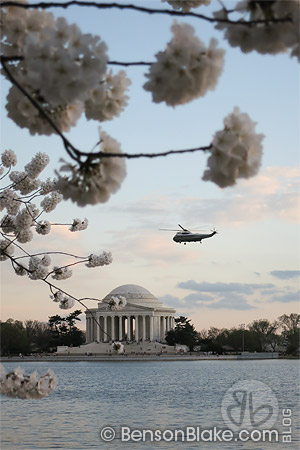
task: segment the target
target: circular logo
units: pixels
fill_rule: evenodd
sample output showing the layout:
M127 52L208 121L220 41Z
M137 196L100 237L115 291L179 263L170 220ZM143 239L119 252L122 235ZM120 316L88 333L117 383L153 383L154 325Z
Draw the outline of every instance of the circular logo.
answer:
M102 428L99 434L101 439L104 441L108 442L113 441L116 435L115 430L111 427L106 427Z
M232 385L226 392L223 398L221 408L222 416L225 423L231 430L236 431L243 429L249 430L256 429L271 429L276 421L278 414L278 402L276 397L272 390L266 384L256 380L243 380Z

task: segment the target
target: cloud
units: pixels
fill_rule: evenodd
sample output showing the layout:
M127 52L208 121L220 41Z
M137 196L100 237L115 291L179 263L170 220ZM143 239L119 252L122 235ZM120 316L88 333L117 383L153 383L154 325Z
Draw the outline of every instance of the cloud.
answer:
M228 293L221 296L204 296L197 294L192 294L182 299L169 294L159 298L159 300L169 306L186 310L194 311L200 308L220 309L235 310L248 310L255 309L255 307L248 303L247 299L243 295L232 293Z
M278 294L278 289L277 287L273 287L275 288L264 289L260 291L260 295L264 296L268 296L274 294Z
M240 180L234 188L229 188L220 192L220 198L186 198L182 207L183 213L183 219L188 223L204 217L209 223L218 224L223 224L230 223L231 226L238 226L245 222L261 221L270 219L279 218L286 222L294 223L298 223L299 219L299 169L291 167L269 167L255 177L245 180Z
M203 218L209 226L229 224L233 226L239 226L244 223L279 218L286 222L299 223L299 181L300 171L298 167L268 167L253 178L247 179L240 179L237 184L231 188L214 190L214 194L211 198L199 196L182 198L181 193L175 192L165 194L155 191L137 201L128 203L124 207L117 205L109 207L109 212L127 215L137 221L140 228L153 228L153 217L156 221L157 228L176 228L178 220L189 226L199 226L203 224ZM177 215L180 210L180 219Z
M239 310L250 310L255 309L255 307L248 303L246 299L242 296L237 294L229 294L231 295L224 296L219 300L213 303L207 304L207 303L202 305L205 306L205 307L215 309Z
M271 275L279 279L281 279L285 280L295 278L300 276L300 270L275 270L270 272Z
M299 302L300 296L300 290L299 290L295 292L289 292L285 294L279 295L273 297L268 301L273 302L289 303L292 302Z
M212 301L214 297L200 293L193 293L191 294L190 294L185 297L184 298L185 301L190 302L194 302L196 303L201 302Z
M184 289L195 291L204 292L215 292L213 293L235 292L247 294L252 294L255 290L266 289L271 289L275 287L273 284L237 283L232 282L230 283L219 282L213 283L203 282L199 283L193 280L190 280L185 282L181 282L177 284L177 287Z
M158 300L166 305L174 308L179 307L179 308L184 307L186 306L186 302L185 304L184 300L180 300L179 298L169 294L166 294L166 295L159 297Z

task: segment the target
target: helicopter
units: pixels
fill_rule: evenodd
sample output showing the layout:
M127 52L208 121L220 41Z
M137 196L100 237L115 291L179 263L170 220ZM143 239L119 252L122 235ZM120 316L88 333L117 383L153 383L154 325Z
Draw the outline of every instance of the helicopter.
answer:
M205 239L212 237L216 234L218 233L215 229L211 230L211 233L194 233L188 230L179 224L177 225L182 229L180 230L172 230L162 229L160 230L169 231L177 231L177 232L173 238L173 242L174 241L178 243L182 243L183 242L185 246L187 242L198 242L202 243L202 240Z

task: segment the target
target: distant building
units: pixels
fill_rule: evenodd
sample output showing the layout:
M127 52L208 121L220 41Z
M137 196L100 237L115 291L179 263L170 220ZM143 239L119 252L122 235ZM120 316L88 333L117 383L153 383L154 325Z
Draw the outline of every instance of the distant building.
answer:
M158 301L158 299L146 289L140 286L132 284L126 284L118 287L110 292L98 305L98 307L86 312L86 343L96 342L123 341L164 341L166 332L174 328L175 324L174 315L176 311ZM127 303L123 309L116 311L112 311L109 306L109 301L114 297L126 297ZM96 322L92 316L95 315L100 326Z

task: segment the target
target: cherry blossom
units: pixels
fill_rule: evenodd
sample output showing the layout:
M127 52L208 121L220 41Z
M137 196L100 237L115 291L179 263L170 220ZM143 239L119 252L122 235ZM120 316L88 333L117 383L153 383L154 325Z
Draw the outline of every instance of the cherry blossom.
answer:
M54 266L53 269L54 274L52 276L53 279L60 280L64 280L70 278L72 275L72 270L71 270L67 267L62 267Z
M214 90L220 75L223 69L225 51L221 49L217 48L217 39L211 39L208 47L196 36L194 28L188 24L178 24L175 20L171 28L173 35L173 39L169 42L165 51L156 54L157 62L152 64L149 73L145 75L150 80L144 84L144 89L151 92L153 97L153 101L157 103L165 101L167 105L174 106L189 102L194 99L206 94L208 90Z
M246 113L241 113L238 107L235 107L233 113L227 116L224 120L224 129L216 133L212 142L211 155L207 160L208 169L205 171L202 179L206 181L212 181L222 188L236 184L237 178L248 178L257 174L261 163L262 151L262 147L261 143L265 135L255 133L255 124Z
M113 311L117 311L122 309L126 306L127 302L126 298L123 296L113 296L110 300L108 305L109 309Z
M2 364L0 364L0 394L7 397L23 399L40 399L49 395L57 385L57 378L53 371L49 369L44 375L39 375L37 371L35 371L29 375L24 375L24 370L19 367L12 372L6 373L6 372Z
M216 26L217 29L224 30L226 38L233 47L239 46L243 52L247 53L255 50L262 54L275 54L291 50L291 56L296 56L300 61L299 50L299 17L299 7L300 5L299 0L275 0L271 2L242 0L237 3L234 8L241 16L240 23L236 25L229 22L219 22ZM216 19L229 19L229 12L224 8L213 13ZM247 17L249 21L264 20L268 20L268 23L260 23L248 25ZM273 23L271 19L284 19L285 17L292 20L280 23Z
M4 261L14 254L14 248L11 242L12 241L10 241L6 239L2 239L4 240L0 240L0 261Z
M70 175L61 176L61 174L57 173L58 179L55 187L61 192L65 200L70 199L80 206L107 202L110 196L119 189L126 175L126 168L124 158L110 157L103 157L88 165L77 166L66 163L61 167L60 172L70 172ZM117 155L122 153L119 143L102 130L100 133L100 151L104 153L109 153Z
M75 218L77 219L74 219L72 224L70 228L68 229L72 232L81 231L87 229L88 225L88 220L86 217L82 222L79 218Z
M168 1L166 2L168 3L176 10L180 10L183 12L189 12L192 8L196 8L203 5L209 5L211 1L212 0L161 0L164 2Z
M114 342L113 341L112 347L112 351L115 353L121 354L124 353L124 345L120 342L116 342L118 341Z
M112 256L111 252L103 251L100 255L92 254L89 256L88 260L88 264L86 264L87 267L92 268L111 264L112 260Z
M3 165L3 166L8 167L15 166L17 162L17 158L14 152L14 151L9 149L9 150L4 151L1 156L1 161Z
M112 69L106 73L104 79L98 83L98 84L94 89L90 90L88 99L85 102L85 114L87 119L93 119L101 122L104 121L111 120L115 117L118 117L127 105L129 97L125 93L126 90L131 83L124 70L120 71L115 75L112 74Z

